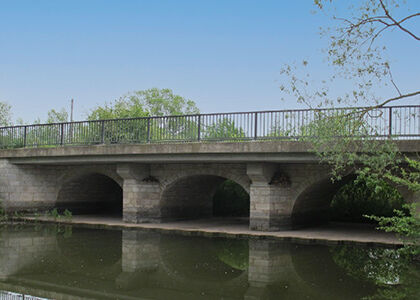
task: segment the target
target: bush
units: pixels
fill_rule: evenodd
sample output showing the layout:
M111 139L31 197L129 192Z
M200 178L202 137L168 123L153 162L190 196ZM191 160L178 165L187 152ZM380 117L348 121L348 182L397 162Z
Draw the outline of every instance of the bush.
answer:
M402 209L404 201L402 197L396 189L392 187L383 180L379 180L374 184L369 183L363 179L359 179L348 184L342 187L334 197L331 206L331 218L336 221L361 222L372 222L372 219L366 219L363 215L368 215L385 216L389 217L393 215L395 209Z
M231 180L227 180L219 186L213 198L213 216L234 216L249 217L249 196L247 192L238 184Z

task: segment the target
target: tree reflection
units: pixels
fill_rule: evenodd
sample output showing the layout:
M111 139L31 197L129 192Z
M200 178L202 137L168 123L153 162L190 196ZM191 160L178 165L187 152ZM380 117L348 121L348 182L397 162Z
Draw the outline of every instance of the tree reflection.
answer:
M249 261L248 240L239 240L227 239L225 240L220 240L217 246L217 257L223 262L229 266L235 269L243 271L247 270L249 266Z
M370 296L364 297L363 300L410 299L419 299L420 295L420 264L407 254L404 249L374 248L365 248L353 246L340 245L330 248L334 262L339 266L344 269L347 274L353 278L374 283L377 287L376 293Z

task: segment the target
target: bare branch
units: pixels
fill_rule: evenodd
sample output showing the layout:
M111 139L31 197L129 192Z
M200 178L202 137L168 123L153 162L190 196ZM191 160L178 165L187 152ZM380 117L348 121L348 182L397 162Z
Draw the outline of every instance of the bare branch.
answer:
M372 107L374 108L378 108L384 106L389 103L394 101L399 100L406 98L413 97L419 95L420 95L420 90L418 91L406 94L403 94L396 97L390 98L375 106Z
M379 104L366 107L360 110L354 111L341 115L339 116L342 117L348 117L357 115L359 120L360 120L364 117L363 116L367 114L371 111L375 109L381 108L390 103L391 102L399 100L406 98L413 97L419 95L420 95L420 90L418 91L406 94L402 94L396 97L390 98L386 100ZM328 118L335 118L335 116L328 116Z
M383 0L379 0L380 4L386 15L394 24L391 24L398 27L402 30L407 33L415 39L419 41L420 41L420 37L418 37L410 31L401 25L401 22L403 21L398 22L391 16L388 10L385 5L384 6ZM415 14L403 19L404 21L408 18L414 17L416 16L420 16L420 14Z
M397 91L400 96L402 96L402 94L394 81L392 74L392 73L389 67L388 66L388 71L390 78L390 80L393 85Z
M406 17L399 22L400 24L413 17L416 17L420 16L420 13L416 13L411 15L410 15Z

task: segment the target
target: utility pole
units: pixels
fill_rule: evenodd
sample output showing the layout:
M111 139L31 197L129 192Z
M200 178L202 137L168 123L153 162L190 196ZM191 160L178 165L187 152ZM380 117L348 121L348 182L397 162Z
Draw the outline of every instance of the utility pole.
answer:
M74 100L72 97L71 102L71 108L70 121L73 122L73 118L74 104Z

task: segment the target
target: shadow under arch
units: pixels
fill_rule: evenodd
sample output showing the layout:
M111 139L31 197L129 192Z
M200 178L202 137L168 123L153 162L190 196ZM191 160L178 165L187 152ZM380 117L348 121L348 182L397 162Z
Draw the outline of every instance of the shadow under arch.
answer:
M343 177L340 181L332 182L331 177L325 177L311 184L298 195L294 203L291 216L292 222L292 226L296 228L324 223L329 220L329 212L331 203L334 196L340 188L354 180L357 177L353 174L349 174Z
M75 277L84 278L94 277L111 278L115 277L121 272L122 242L122 232L118 230L106 230L87 228L82 228L72 227L70 236L65 236L57 234L57 246L60 257L59 265L63 269L61 272L70 274Z
M115 169L115 166L105 166L98 165L94 166L88 166L72 168L67 171L59 180L60 184L60 188L67 182L69 182L83 176L96 173L96 174L100 174L108 177L112 179L122 188L123 186L123 180L118 174Z
M74 214L88 214L112 216L122 217L123 197L123 191L119 182L107 175L95 172L88 172L72 176L62 183L61 187L58 192L56 200L56 207L60 210L68 209Z
M161 200L161 216L163 220L193 219L213 216L213 198L216 191L219 186L226 181L230 180L241 187L247 194L248 192L247 187L236 181L226 177L217 175L210 175L200 174L198 175L189 175L178 178L165 186L162 193Z

